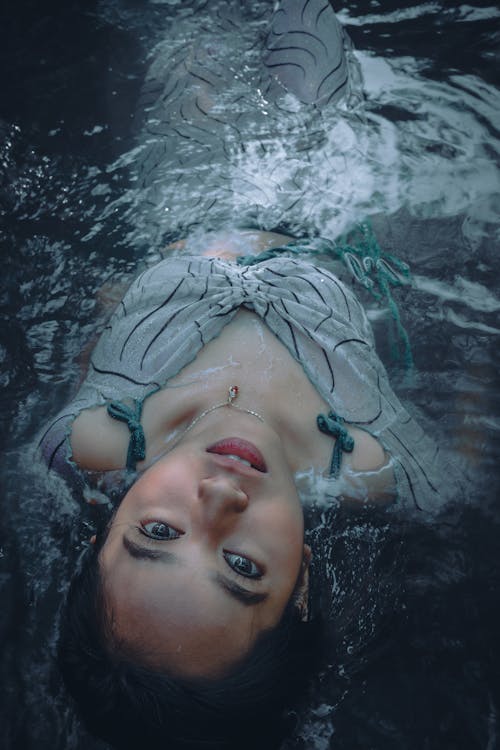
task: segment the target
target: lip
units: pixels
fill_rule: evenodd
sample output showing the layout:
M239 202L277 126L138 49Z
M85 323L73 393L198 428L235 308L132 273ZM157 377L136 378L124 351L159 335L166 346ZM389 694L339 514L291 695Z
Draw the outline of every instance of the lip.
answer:
M256 446L248 441L237 437L228 437L213 444L206 449L207 453L215 454L222 457L233 455L250 462L251 468L261 473L267 473L267 467L263 456ZM240 465L230 459L226 460L232 461L233 465ZM241 463L241 467L246 466Z

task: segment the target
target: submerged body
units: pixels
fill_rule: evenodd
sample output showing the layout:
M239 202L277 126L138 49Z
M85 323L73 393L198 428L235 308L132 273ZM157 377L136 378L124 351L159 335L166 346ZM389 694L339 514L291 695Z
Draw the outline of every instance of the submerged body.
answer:
M440 504L438 451L395 396L374 346L374 338L364 310L352 291L330 271L287 255L286 238L271 241L282 255L238 266L218 257L217 248L201 247L202 256L168 258L140 274L118 306L90 358L88 373L74 400L55 419L40 441L47 462L71 481L75 489L107 492L117 472L127 470L132 481L94 555L94 619L83 638L65 627L65 672L68 682L84 694L91 723L100 709L89 688L95 680L73 676L92 652L96 668L116 702L110 713L119 722L121 702L130 705L130 692L120 683L109 689L110 665L153 670L153 679L172 674L185 686L232 678L273 633L284 633L278 652L294 641L293 629L308 618L308 570L312 552L304 542L303 503L317 497L431 512ZM198 74L192 58L196 44L172 62L166 92L151 109L141 185L148 203L166 211L164 184L186 201L188 196L171 177L174 164L176 177L197 179L217 225L203 143L194 138L190 127L207 132L207 121L228 134L217 114L218 83ZM318 108L336 100L347 86L342 31L328 3L284 0L274 14L265 63L275 79L268 92L285 89ZM300 88L288 41L298 34L327 54ZM143 689L129 723L134 733L142 722ZM154 708L155 721L162 727L176 715ZM170 129L187 144L188 160L169 137ZM175 150L170 159L156 158L166 144ZM213 59L211 47L201 51L198 63ZM98 733L108 736L105 710ZM224 705L220 705L217 732L224 722ZM298 662L308 660L302 642ZM189 136L178 130L189 119ZM196 115L186 115L194 101ZM232 153L223 140L224 157ZM323 58L305 50L317 62ZM257 232L257 244L267 242ZM88 632L95 638L89 649Z
M235 674L265 639L285 626L284 645L294 641L287 618L307 620L308 572L311 550L304 543L303 502L321 499L387 504L413 511L434 510L439 501L437 450L396 398L374 346L373 334L364 311L351 290L329 271L285 255L239 267L211 255L214 248L200 247L201 257L175 257L149 268L136 279L115 312L90 359L88 373L74 401L58 415L41 440L45 459L88 497L88 481L105 493L117 471L134 468L139 473L114 515L97 558L101 597L94 614L101 623L98 648L108 656L190 680L215 680ZM238 214L238 201L248 202L248 170L241 161L248 148L239 131L245 122L265 154L269 122L260 97L294 108L293 97L319 111L342 98L348 90L346 40L330 4L321 0L284 0L274 10L266 44L264 81L251 78L250 98L227 99L228 85L237 76L230 48L198 35L182 42L165 65L151 70L147 81L154 99L144 103L144 139L138 164L139 198L148 206L145 230L153 242L157 218L173 211L177 222L221 230ZM303 198L305 173L310 169L299 138L293 158L298 170L276 190L288 211L298 187ZM219 202L220 189L232 204L228 219L227 201ZM66 675L79 668L69 657ZM195 182L197 199L194 206L189 185ZM226 119L228 112L238 121L235 128ZM90 653L80 640L81 656ZM271 225L254 217L254 225Z

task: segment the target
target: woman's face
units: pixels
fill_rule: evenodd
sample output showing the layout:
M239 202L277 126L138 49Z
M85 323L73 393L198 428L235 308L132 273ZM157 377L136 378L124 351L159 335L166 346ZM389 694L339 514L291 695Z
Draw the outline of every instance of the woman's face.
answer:
M211 415L185 436L180 444L150 467L131 488L118 509L100 556L106 598L111 614L113 639L140 656L141 661L153 667L173 669L186 677L218 676L245 655L262 631L277 625L300 578L306 587L306 569L310 551L303 544L303 516L291 471L285 458L281 441L272 428L245 414L224 409Z

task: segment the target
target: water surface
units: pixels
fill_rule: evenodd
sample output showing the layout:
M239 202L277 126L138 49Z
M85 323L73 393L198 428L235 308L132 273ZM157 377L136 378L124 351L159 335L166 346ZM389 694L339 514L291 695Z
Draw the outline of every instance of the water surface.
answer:
M91 533L92 523L57 480L32 469L31 443L42 423L70 398L81 377L80 355L105 322L106 311L96 295L106 282L127 279L143 261L155 259L168 240L222 226L274 228L337 238L361 221L368 221L383 252L409 264L412 282L392 291L411 349L414 366L409 370L389 346L391 334L399 342L386 301L364 295L386 365L399 394L436 439L452 450L467 475L466 493L435 517L387 529L387 520L318 511L311 537L321 552L326 584L316 592L339 637L323 673L308 696L291 746L308 748L492 750L498 745L499 513L497 500L500 411L498 384L500 185L499 9L489 2L345 2L336 9L355 46L350 58L352 85L348 100L335 108L311 109L289 96L274 100L263 79L259 51L271 8L269 2L252 2L239 14L238 3L112 0L5 3L1 12L0 204L3 269L0 313L1 421L4 449L0 563L2 659L2 748L98 748L78 725L53 667L58 609L69 577ZM164 151L166 118L158 93L176 56L195 42L230 83L227 103L210 135L186 138L185 120ZM189 164L189 178L178 166Z

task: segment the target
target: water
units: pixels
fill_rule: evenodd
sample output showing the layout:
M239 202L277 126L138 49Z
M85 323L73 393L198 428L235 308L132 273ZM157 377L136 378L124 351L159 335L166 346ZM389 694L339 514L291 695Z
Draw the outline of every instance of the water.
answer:
M353 83L347 107L314 111L286 96L276 105L262 83L256 39L264 35L270 3L249 3L242 23L229 3L191 3L118 0L37 4L26 0L4 3L1 13L0 205L3 270L1 297L1 434L5 438L0 562L2 661L2 748L98 748L77 724L52 663L57 630L55 617L70 573L91 532L92 523L55 478L45 479L31 461L31 439L45 419L70 397L81 376L80 354L106 320L105 304L94 296L105 282L124 280L143 259L154 259L167 240L225 224L315 232L334 238L368 217L383 251L409 263L414 281L393 293L411 343L415 369L409 373L392 356L386 339L391 326L386 304L365 296L381 350L399 394L435 438L452 449L468 474L466 493L434 520L387 526L387 520L330 511L316 517L311 542L322 548L326 582L315 597L334 619L329 631L338 635L322 675L307 698L291 747L338 748L492 749L498 747L499 515L497 499L500 408L498 385L500 182L499 10L489 2L345 2L339 14L355 45L350 62ZM180 134L162 159L152 159L161 143L164 114L155 99L155 87L177 48L193 40L234 74L227 108L220 112L209 162ZM211 48L214 24L219 30L217 49ZM181 162L189 166L188 175L178 173Z

